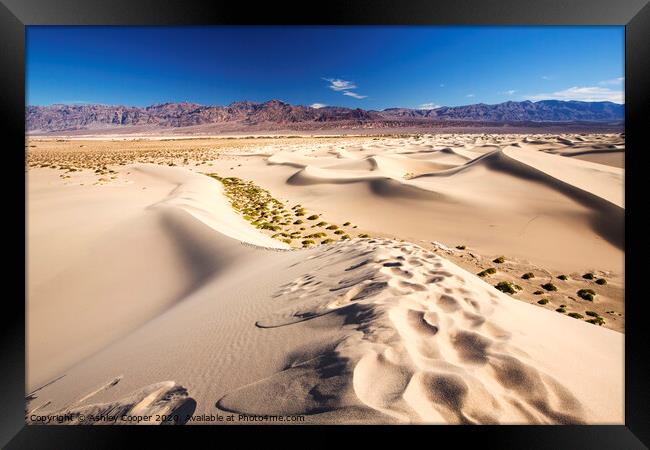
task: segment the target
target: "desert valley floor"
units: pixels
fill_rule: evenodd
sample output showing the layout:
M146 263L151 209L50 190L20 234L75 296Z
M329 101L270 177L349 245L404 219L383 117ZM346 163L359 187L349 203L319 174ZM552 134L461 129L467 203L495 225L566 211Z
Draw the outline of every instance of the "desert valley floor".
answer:
M617 134L437 134L431 135L252 137L31 137L26 140L27 218L27 417L56 413L99 414L195 414L305 415L307 423L623 423L624 303L624 136Z

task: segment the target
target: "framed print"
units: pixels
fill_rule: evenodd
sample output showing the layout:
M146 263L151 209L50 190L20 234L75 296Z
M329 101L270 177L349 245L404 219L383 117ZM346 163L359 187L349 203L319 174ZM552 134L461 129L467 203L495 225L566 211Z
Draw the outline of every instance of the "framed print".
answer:
M62 448L125 444L142 432L169 445L180 434L139 425L178 425L197 433L287 432L378 430L380 435L408 430L443 434L459 442L489 442L498 447L645 448L649 441L644 277L646 240L642 217L648 99L647 73L649 7L645 1L587 2L334 2L312 12L298 5L244 5L199 3L2 1L3 94L7 173L25 178L6 182L7 241L26 243L6 257L9 270L24 270L23 295L7 295L3 383L6 402L1 441L8 448Z

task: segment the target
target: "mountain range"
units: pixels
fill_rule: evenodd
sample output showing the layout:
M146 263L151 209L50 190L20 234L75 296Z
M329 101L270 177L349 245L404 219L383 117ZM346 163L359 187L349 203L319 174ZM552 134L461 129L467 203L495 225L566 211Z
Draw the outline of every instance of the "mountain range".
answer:
M207 106L194 103L165 103L144 107L89 104L57 104L46 106L26 106L26 130L34 134L66 131L131 129L140 131L170 128L210 126L214 129L241 130L252 129L276 130L280 129L307 130L346 128L388 128L442 126L462 126L535 125L573 123L620 124L624 121L624 105L608 102L591 102L551 100L514 102L510 101L494 105L478 104L430 109L391 108L380 111L327 106L317 108L308 106L293 105L277 100L258 103L246 101L236 102L226 106Z

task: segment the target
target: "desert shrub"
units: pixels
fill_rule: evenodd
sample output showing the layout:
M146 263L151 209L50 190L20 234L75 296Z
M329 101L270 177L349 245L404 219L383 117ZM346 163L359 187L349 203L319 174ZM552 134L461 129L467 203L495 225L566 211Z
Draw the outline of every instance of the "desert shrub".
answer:
M321 244L327 244L335 242L333 239L328 239L330 238L326 239L325 239L321 241Z
M595 284L603 285L607 284L607 282L604 278L600 278L595 281L597 283Z
M524 273L521 278L524 279L530 279L535 277L533 273L531 272L527 272L529 273Z
M283 239L280 241L287 243L287 244L291 244L292 243L292 239L288 238L284 239Z
M295 225L298 225L303 223L303 220L299 219L298 219L292 223Z
M346 240L350 239L350 236L346 234L344 235L342 235L340 239L342 240Z
M318 218L319 216L315 214L314 215L310 215L308 218L307 216L307 220L314 220Z
M565 275L559 275L557 278L564 281L568 280L568 277Z
M600 317L600 316L597 312L593 311L587 311L584 313L588 316L595 317Z
M338 229L339 230L335 230L334 233L334 234L339 235L346 233L342 230Z
M305 214L305 212L303 211L297 211L295 214L295 216L304 216Z
M327 225L327 222L321 221L314 225L317 227L321 227Z
M347 221L349 222L345 222L343 225L343 226L347 226L351 225L351 222Z
M522 289L516 285L514 285L511 283L506 281L502 281L496 284L495 288L500 291L509 294L515 294L518 290Z
M480 277L484 277L488 275L494 274L496 273L496 269L494 268L488 268L482 271L477 274Z
M457 244L456 249L461 250L465 250L466 248L466 246L464 245L458 245Z
M370 236L367 234L361 234L357 237L362 238L367 238Z
M532 293L535 295L540 295L544 293L543 291L539 290L536 291Z
M315 241L310 239L306 239L301 242L303 246L306 246L315 244Z
M599 316L588 320L586 320L586 322L597 325L602 326L605 322L603 318Z
M504 263L505 261L505 260L504 256L501 256L496 258L491 262L498 263Z
M594 278L594 274L592 273L586 273L582 276L584 279L593 280Z
M548 299L542 299L537 302L537 303L541 305L544 305L548 303L549 302Z
M569 313L568 316L569 316L576 319L581 319L585 317L580 314L575 312L571 312L573 313Z
M270 224L271 223L263 223L259 225L260 230L261 229L264 229L273 231L277 231L281 229L279 226Z
M555 311L561 313L565 313L566 311L566 309L562 307L557 308Z
M325 228L329 230L334 230L338 229L338 226L336 225L329 225L329 226Z
M591 289L579 289L581 290L577 291L577 295L581 298L589 301L593 301L594 297L597 294Z
M552 283L551 282L547 283L540 286L547 291L556 291L559 289Z

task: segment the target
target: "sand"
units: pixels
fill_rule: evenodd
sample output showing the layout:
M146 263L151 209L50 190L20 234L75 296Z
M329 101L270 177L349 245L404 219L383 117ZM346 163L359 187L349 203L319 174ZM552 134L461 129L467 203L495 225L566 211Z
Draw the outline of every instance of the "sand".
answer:
M157 150L151 141L30 141L28 149L28 296L27 300L28 422L58 411L90 415L121 411L115 423L129 423L136 416L161 416L146 422L213 423L210 414L304 415L307 423L623 423L623 169L582 159L576 152L623 152L625 140L617 135L439 135L435 136L301 139L174 141ZM254 181L288 206L298 203L330 224L336 223L351 238L343 240L331 230L304 249L272 238L273 231L260 230L233 209L221 183L206 172ZM602 327L553 311L564 301L568 313L594 310L606 320ZM532 291L550 279L560 290L543 294L551 303L539 305ZM508 296L492 287L501 279L522 285L523 292ZM576 298L576 289L596 288L595 302ZM581 277L586 271L609 280L603 287ZM498 266L498 274L481 278L475 272L488 266ZM532 267L536 278L522 281L519 276ZM195 160L191 148L204 147ZM323 239L337 239L333 244L317 245ZM503 254L505 263L490 262ZM94 423L77 417L72 423Z

